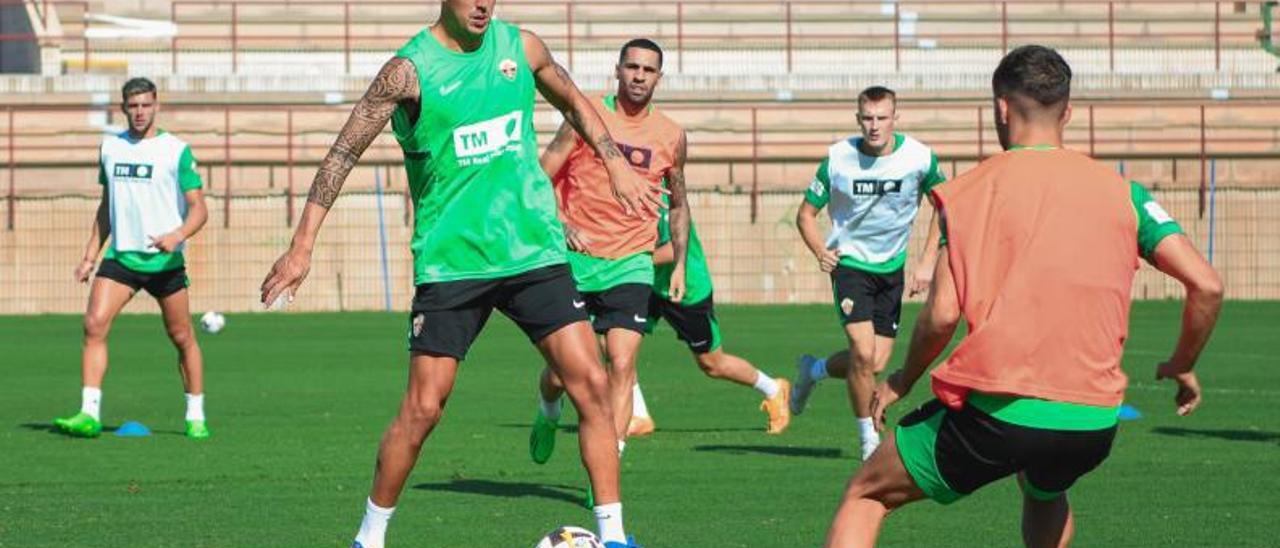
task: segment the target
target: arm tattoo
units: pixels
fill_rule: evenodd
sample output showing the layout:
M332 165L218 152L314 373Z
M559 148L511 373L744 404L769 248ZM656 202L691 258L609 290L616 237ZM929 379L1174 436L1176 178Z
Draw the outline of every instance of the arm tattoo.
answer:
M619 150L609 135L607 129L578 89L567 70L556 62L540 38L530 32L522 31L526 49L534 58L529 60L531 66L535 66L535 80L540 93L558 110L564 115L566 120L601 159L607 162L621 157Z
M397 56L385 64L351 114L319 168L309 193L308 200L328 209L334 204L346 178L368 146L374 141L390 118L397 105L404 101L418 98L418 86L416 70L411 62Z
M672 166L668 171L667 176L668 187L671 193L669 198L670 202L669 223L671 235L671 241L676 262L683 262L688 244L691 222L686 193L686 182L683 170L687 154L687 144L685 132L681 132L676 148L676 156Z
M555 74L560 84L566 87L576 86L569 73L560 65L552 60L548 54L547 62L553 66Z
M622 157L621 152L609 134L605 133L596 140L596 147L597 153L601 154L604 160L611 160Z
M551 141L543 152L539 159L540 164L547 176L554 180L564 168L569 157L577 145L575 132L568 123L562 123Z
M546 152L550 153L554 152L557 153L564 152L573 148L576 143L573 129L567 124L562 124L558 129L553 139L547 146Z
M621 153L604 126L603 122L584 100L573 104L564 114L568 122L601 159L606 162L623 157ZM584 112L589 112L591 117L584 116Z

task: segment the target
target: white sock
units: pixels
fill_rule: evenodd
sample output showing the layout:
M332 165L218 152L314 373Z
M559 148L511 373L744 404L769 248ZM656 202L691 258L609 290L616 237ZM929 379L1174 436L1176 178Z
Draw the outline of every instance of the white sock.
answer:
M859 427L861 439L861 457L864 462L869 459L872 454L880 444L880 438L879 433L875 431L873 420L869 417L864 418L858 418Z
M366 506L366 512L355 540L362 544L364 548L384 548L387 525L394 511L394 507L386 508L377 506L371 499L367 499Z
M869 439L873 439L878 440L878 434L875 429L873 419L870 417L858 417L857 420L860 433L861 439L865 441Z
M559 399L549 402L539 398L541 411L544 417L553 422L558 422L561 415L561 400Z
M186 411L185 420L192 421L204 421L205 417L203 403L204 399L202 394L193 394L187 393L185 395L187 407Z
M618 502L609 504L594 506L594 513L597 519L599 535L602 542L617 542L626 543L626 538L625 531L623 526L622 509L622 504Z
M812 364L810 372L810 377L816 381L824 379L828 377L828 372L826 367L827 363L827 359L817 359Z
M96 387L86 387L82 388L82 403L81 412L90 415L96 420L101 420L100 415L100 411L102 392L100 388Z
M771 398L775 397L779 390L779 386L775 380L762 372L757 370L757 378L753 386L756 390L760 392L767 398Z
M633 387L633 417L639 417L650 418L646 403L640 387L637 382Z
M618 443L618 450L619 458L621 458L624 452L626 445L626 444L625 440L619 440Z

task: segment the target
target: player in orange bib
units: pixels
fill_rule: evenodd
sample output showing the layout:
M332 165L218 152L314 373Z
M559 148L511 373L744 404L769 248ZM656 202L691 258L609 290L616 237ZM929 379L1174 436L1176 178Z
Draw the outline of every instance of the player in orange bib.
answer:
M905 365L875 390L871 414L883 424L884 410L906 395L950 341L962 316L969 330L946 361L932 372L934 399L905 417L850 482L826 540L829 547L874 546L883 518L894 508L927 497L946 504L1015 473L1024 494L1022 534L1026 546L1067 546L1075 528L1066 492L1077 480L1101 464L1110 453L1127 379L1120 367L1127 332L1132 282L1141 257L1185 286L1187 294L1180 337L1170 358L1156 367L1156 379L1173 379L1178 385L1175 401L1178 415L1189 414L1199 405L1201 390L1193 368L1216 323L1224 292L1218 275L1183 234L1180 227L1143 188L1083 154L1063 149L1063 131L1070 118L1070 68L1053 49L1026 45L1007 54L993 75L994 117L1004 151L931 193L941 212L945 252L937 264L930 295L917 320Z
M649 300L654 279L653 254L658 237L658 219L627 214L618 205L607 182L607 171L592 149L565 123L542 155L541 164L555 185L560 215L565 226L569 262L583 301L573 303L588 310L596 332L601 335L609 367L610 396L621 453L632 413L636 358L648 319ZM656 43L639 37L623 45L616 70L617 93L591 99L622 154L638 174L659 189L665 180L670 193L670 223L675 264L669 287L672 302L681 302L685 291L685 266L690 224L685 189L686 136L683 129L649 102L662 75L662 51ZM540 379L541 401L530 436L530 456L536 463L545 463L553 453L563 390L557 377L547 368Z

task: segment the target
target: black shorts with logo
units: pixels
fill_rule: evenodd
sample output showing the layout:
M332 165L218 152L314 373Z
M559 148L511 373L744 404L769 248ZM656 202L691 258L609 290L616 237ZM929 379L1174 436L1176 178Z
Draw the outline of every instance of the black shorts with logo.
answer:
M879 274L867 272L842 265L838 265L831 275L836 310L843 324L872 321L876 334L885 337L896 337L900 320L901 304L904 288L904 269L885 274Z
M664 319L671 325L680 340L686 343L693 354L702 354L712 352L721 347L721 335L714 309L712 294L697 303L685 304L672 302L655 293L650 296L649 307L650 323L647 330L651 333L659 318Z
M648 318L649 300L652 289L651 285L636 283L625 283L597 292L582 292L586 310L590 316L595 332L601 334L615 328L624 329L644 334Z
M414 352L453 357L462 361L495 307L518 325L534 344L562 327L588 318L568 266L564 263L540 268L503 278L464 280L422 284L416 287L410 315L409 349Z
M152 296L158 299L170 296L188 287L189 283L186 273L185 267L181 267L156 273L148 273L135 271L126 267L114 259L104 259L99 266L95 275L116 281L127 286L136 293L139 289L143 289Z

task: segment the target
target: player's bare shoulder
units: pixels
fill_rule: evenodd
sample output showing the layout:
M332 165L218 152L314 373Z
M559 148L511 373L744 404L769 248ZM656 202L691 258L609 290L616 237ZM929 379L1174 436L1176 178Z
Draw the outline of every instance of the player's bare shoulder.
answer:
M534 32L520 26L519 31L527 62L531 70L536 71L554 62L553 61L550 51L543 40Z

